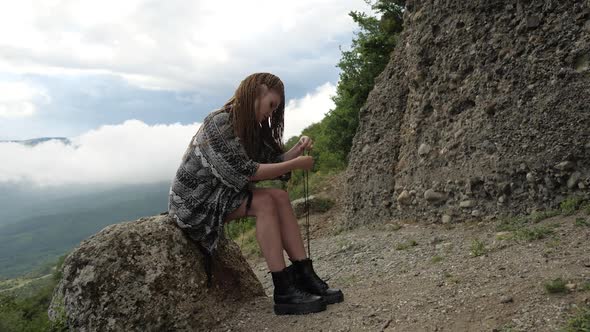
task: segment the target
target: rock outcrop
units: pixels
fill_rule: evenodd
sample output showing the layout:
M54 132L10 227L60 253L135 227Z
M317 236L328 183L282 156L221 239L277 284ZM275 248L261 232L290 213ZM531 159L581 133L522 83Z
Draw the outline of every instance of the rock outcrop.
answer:
M588 196L590 185L590 1L474 0L409 0L404 15L404 30L388 65L377 78L374 87L360 113L360 122L350 155L347 180L346 216L349 225L400 219L436 222L443 220L490 219L499 215L526 213L536 209L554 208L565 198L572 195Z
M258 296L264 296L264 291L260 283L241 254L239 248L233 241L224 239L214 257L212 287L206 288L206 276L203 266L203 256L195 245L171 221L166 214L108 226L98 233L83 241L65 260L62 270L63 277L55 290L49 312L52 321L60 321L76 331L195 331L208 330L233 313L243 302Z

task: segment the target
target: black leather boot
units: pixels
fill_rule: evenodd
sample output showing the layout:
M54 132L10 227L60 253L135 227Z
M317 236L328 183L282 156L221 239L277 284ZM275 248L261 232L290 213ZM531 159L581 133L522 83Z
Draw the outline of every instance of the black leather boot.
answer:
M293 277L286 268L278 272L271 272L274 286L273 296L274 304L274 311L276 315L293 314L306 314L326 310L326 305L321 296L310 294L297 288L294 283Z
M314 271L311 259L307 258L303 260L295 261L290 259L293 264L287 268L294 276L297 287L312 294L319 295L323 298L326 304L331 304L341 302L345 299L341 290L330 288L327 283L322 280Z

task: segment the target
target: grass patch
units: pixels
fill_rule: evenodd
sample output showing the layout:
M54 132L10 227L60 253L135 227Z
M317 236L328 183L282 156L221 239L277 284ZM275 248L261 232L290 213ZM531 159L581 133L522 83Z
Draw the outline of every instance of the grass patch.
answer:
M512 324L509 323L509 324L501 326L498 330L498 332L516 332L516 331Z
M314 210L317 212L322 213L327 211L331 209L335 203L334 202L333 200L327 198L317 197L315 199L314 206Z
M449 272L445 272L444 274L444 278L449 282L456 284L457 284L461 281L460 280L458 277L454 276L450 273Z
M504 218L500 220L496 227L497 231L502 232L511 232L512 234L508 234L502 239L507 239L511 238L516 240L530 242L546 238L554 233L554 229L560 226L559 224L555 223L549 225L537 226L532 226L531 223L537 223L545 219L556 215L555 209L543 212L536 212L528 216L519 216Z
M560 203L560 209L563 215L571 215L575 213L584 201L584 198L579 196L574 196L566 199Z
M442 256L435 255L437 256L433 256L431 260L432 263L436 263L440 262L444 260Z
M544 211L536 211L531 214L529 218L533 223L537 223L543 220L556 216L560 214L560 210L548 210Z
M485 248L485 244L484 242L479 240L480 239L474 239L471 244L470 251L471 255L475 257L481 256L487 253L487 249Z
M532 229L521 231L532 223L538 223L543 220L562 214L567 216L575 213L578 209L582 209L588 215L590 215L590 202L585 202L585 198L580 196L573 196L567 198L560 203L559 209L555 210L536 211L527 216L515 216L502 218L496 227L497 231L501 232L505 231L510 232L515 232L522 231L521 238L528 239L533 238L531 239L543 238L551 232L546 229ZM584 222L581 223L585 226Z
M248 258L258 257L262 256L255 234L256 219L253 217L245 217L230 222L229 224L224 225L225 232L226 236L235 241L239 246L244 256Z
M339 174L342 170L338 169L334 169L327 172L322 171L310 172L308 174L308 183L309 185L308 190L309 190L308 194L318 192L329 183L335 175ZM287 190L289 194L290 200L293 200L304 197L304 184L303 173L300 169L296 171L292 172L292 176L290 181L287 184L285 189Z
M510 240L514 238L514 234L512 232L508 232L504 231L506 232L501 232L495 235L496 239L497 240L499 241Z
M237 242L241 235L251 229L255 228L256 223L256 219L253 217L243 217L245 218L240 218L232 221L224 225L225 232L226 236Z
M587 306L579 307L578 309L568 321L567 324L563 330L565 332L586 332L590 331L590 306L586 305Z
M519 229L515 233L515 238L519 240L528 241L526 242L531 242L535 240L539 240L545 238L554 233L553 229L548 226L538 226L540 227L524 228Z
M590 221L585 219L586 218L576 218L575 221L575 226L581 226L590 227Z
M566 293L567 291L566 285L566 281L561 278L558 278L545 282L544 287L547 292L547 293L551 294L562 293Z
M500 221L496 227L497 232L498 231L505 232L513 232L521 229L527 225L528 221L526 217L521 216L517 216L515 217L511 217L505 218L501 220Z
M405 250L410 248L411 247L417 246L418 244L415 240L411 240L409 241L404 243L400 243L396 245L395 249L398 250Z
M551 248L557 248L561 243L560 239L555 238L550 241L548 241L545 245L546 247Z

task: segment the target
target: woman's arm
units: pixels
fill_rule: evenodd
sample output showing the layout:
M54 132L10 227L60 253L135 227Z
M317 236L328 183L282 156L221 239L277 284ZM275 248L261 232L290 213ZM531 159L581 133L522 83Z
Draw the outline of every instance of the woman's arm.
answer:
M248 179L251 181L258 181L270 179L273 179L282 175L283 174L296 169L310 169L313 165L313 158L310 156L300 156L280 163L260 164L259 165L255 174Z
M250 177L250 181L259 181L263 180L272 179L280 176L283 174L295 169L295 160L291 160L278 163L263 164L261 163L257 169L256 173Z

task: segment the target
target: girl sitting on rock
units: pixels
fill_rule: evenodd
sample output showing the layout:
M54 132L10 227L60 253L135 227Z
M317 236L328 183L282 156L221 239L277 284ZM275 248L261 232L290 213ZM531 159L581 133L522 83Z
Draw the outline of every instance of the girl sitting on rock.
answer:
M311 260L306 255L299 227L286 191L273 188L256 188L253 182L270 179L288 180L294 169L311 170L314 158L302 155L304 151L312 148L312 140L304 135L293 148L284 153L283 137L285 100L283 82L276 76L269 73L255 73L245 78L240 84L232 97L220 108L208 114L187 148L170 188L168 210L178 226L193 240L197 243L205 255L208 286L211 282L211 256L217 246L219 237L224 235L223 226L232 220L248 216L256 217L256 237L271 274L274 286L274 313L279 314L303 314L326 310L326 304L341 302L344 294L338 289L332 289L315 273ZM287 252L292 265L286 267L282 250Z

